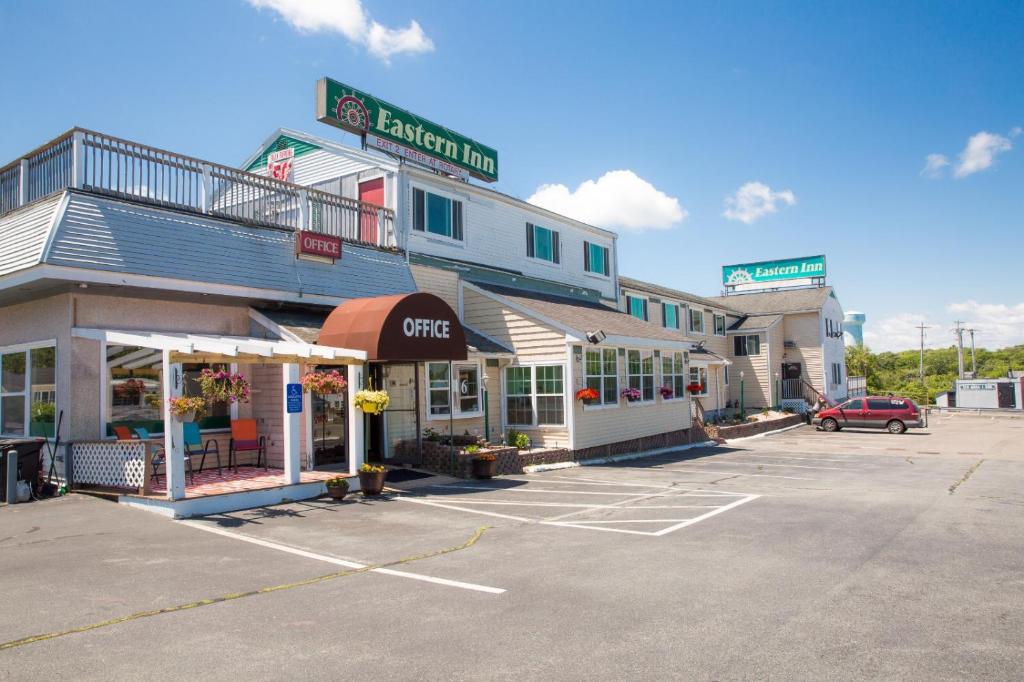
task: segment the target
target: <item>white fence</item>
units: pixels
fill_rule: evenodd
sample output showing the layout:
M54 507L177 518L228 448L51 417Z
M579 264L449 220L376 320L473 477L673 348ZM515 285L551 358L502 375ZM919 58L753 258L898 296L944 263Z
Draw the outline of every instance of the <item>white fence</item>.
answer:
M80 441L70 444L71 476L73 485L92 485L116 488L137 490L142 488L145 481L146 442L138 440Z

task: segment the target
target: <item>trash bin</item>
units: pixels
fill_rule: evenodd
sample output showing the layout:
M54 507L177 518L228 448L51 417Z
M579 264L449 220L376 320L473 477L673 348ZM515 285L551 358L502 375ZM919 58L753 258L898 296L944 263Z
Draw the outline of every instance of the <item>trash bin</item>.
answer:
M18 458L18 480L26 480L34 491L37 486L40 468L40 453L45 443L45 439L39 438L23 439L0 439L0 502L6 502L6 494L7 486L6 481L8 465L7 460L9 450L14 450Z

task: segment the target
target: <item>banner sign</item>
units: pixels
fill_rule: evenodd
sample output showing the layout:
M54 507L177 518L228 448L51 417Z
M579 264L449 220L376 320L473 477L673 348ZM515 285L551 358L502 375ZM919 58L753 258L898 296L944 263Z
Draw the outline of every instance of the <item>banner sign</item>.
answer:
M267 163L267 176L274 179L291 182L292 178L292 165L295 154L295 150L291 148L269 153Z
M310 231L297 231L296 236L296 250L298 254L317 256L334 260L342 258L342 240L338 237Z
M440 162L486 182L495 182L498 178L497 153L494 149L349 86L324 77L317 83L316 116L319 121L368 138L367 145L372 139L374 148L389 151L447 173L443 166L430 164ZM388 143L402 149L389 149L381 143ZM432 161L423 162L422 156Z
M756 283L798 279L819 278L824 278L826 273L825 255L819 255L810 257L723 266L722 271L723 284L731 286Z

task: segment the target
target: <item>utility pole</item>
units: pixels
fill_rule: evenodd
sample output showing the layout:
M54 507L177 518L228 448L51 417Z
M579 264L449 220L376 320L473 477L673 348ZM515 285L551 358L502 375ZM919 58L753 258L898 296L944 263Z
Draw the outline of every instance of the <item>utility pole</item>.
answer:
M963 380L964 376L963 342L963 332L962 321L958 320L954 322L956 326L955 333L957 337L958 361L958 379Z
M972 328L967 329L970 335L971 354L972 366L972 377L976 379L977 377L977 373L975 351L975 340L974 338L976 330Z
M928 404L928 395L925 381L924 366L924 356L925 330L931 328L924 325L923 321L917 328L920 330L920 350L919 373L920 382L925 396L925 404Z

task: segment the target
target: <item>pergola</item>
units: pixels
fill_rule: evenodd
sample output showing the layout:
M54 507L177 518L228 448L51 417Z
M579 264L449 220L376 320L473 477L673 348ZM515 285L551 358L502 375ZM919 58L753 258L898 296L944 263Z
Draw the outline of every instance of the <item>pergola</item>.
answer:
M196 334L84 328L75 327L72 331L73 336L112 344L150 349L160 354L163 373L162 400L168 497L173 500L185 498L185 466L183 424L171 416L169 405L171 399L182 396L183 387L182 363L213 363L274 364L282 366L282 405L284 472L287 484L297 484L300 480L300 413L287 412L287 385L300 383L300 364L335 365L346 366L349 387L347 412L351 415L358 414L353 399L357 388L363 384L364 365L367 359L366 351L297 342L273 340L250 337L219 336ZM350 445L349 470L353 475L361 464L363 448L362 419L348 419L347 424L347 441Z

